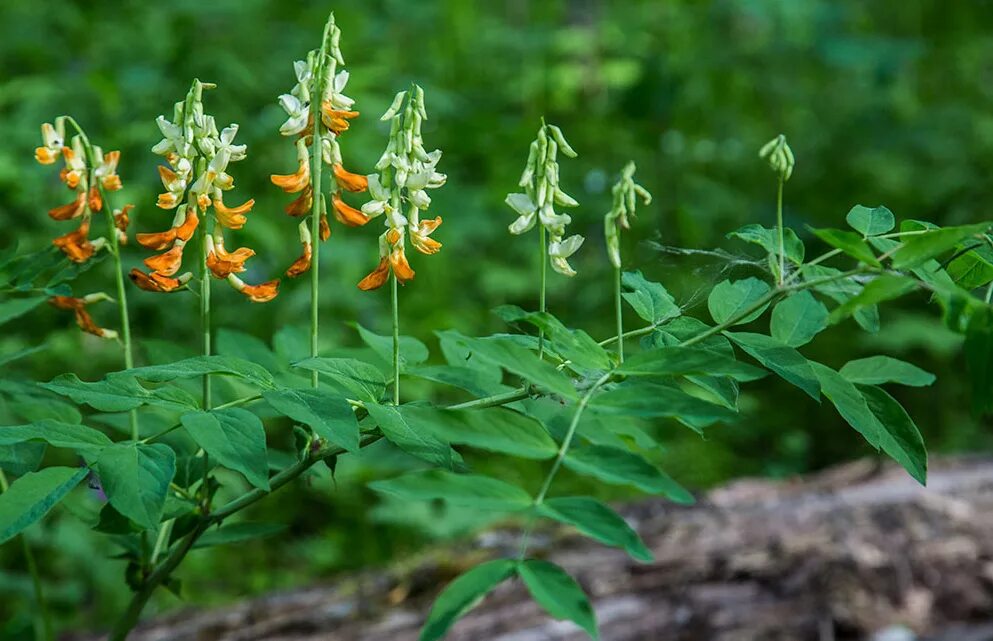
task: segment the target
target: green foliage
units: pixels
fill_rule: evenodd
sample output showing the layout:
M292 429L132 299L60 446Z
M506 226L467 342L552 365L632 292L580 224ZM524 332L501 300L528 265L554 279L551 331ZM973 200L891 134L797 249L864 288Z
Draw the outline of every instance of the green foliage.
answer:
M497 479L479 475L457 474L440 470L430 470L406 475L387 480L379 481L368 484L373 490L405 500L422 500L441 499L454 505L487 510L511 512L527 509L532 505L532 499L524 490Z
M514 574L517 564L510 560L494 560L476 566L452 581L437 598L422 629L419 641L434 641L442 638L456 621L479 603L491 590Z
M516 570L534 599L538 603L555 618L573 621L594 639L599 637L594 613L581 587L560 567L550 562L531 559L520 563Z
M269 491L268 466L265 432L263 424L255 414L241 408L229 408L183 414L181 418L183 426L197 444L222 465L239 472L254 486Z
M623 549L635 560L646 563L652 561L653 557L638 535L618 514L602 503L590 497L563 497L547 499L539 507L541 514L552 519L572 526L585 535L605 544Z
M29 472L19 478L4 492L0 496L0 544L7 541L41 518L87 476L87 468L49 467L36 472Z
M866 237L875 236L889 232L895 227L895 218L892 212L885 206L870 208L860 205L855 205L846 216L846 222L854 229Z
M165 444L148 444L129 442L118 442L101 450L96 460L95 469L110 503L116 510L143 528L156 528L160 522L170 482L175 474L176 459L175 452Z
M769 285L763 281L756 278L749 278L744 280L735 281L725 280L715 286L709 295L707 303L712 318L718 323L724 323L729 320L735 320L735 324L744 324L756 319L763 314L768 304L763 302L770 290Z

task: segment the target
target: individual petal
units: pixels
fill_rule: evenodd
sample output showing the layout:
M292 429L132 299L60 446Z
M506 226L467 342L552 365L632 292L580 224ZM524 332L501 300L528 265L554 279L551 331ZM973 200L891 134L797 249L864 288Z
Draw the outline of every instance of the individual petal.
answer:
M311 212L313 204L313 191L312 187L308 185L298 197L284 208L287 215L295 217L303 216Z
M126 232L130 222L129 213L135 206L132 204L126 204L120 209L114 210L114 224L117 229L122 232Z
M129 273L130 279L134 282L136 286L147 291L158 292L172 292L179 289L192 278L192 274L188 273L184 274L177 278L168 277L154 272L147 274L136 268Z
M177 237L177 233L176 228L171 228L163 232L145 233L137 233L135 237L138 243L147 248L157 251L163 250L174 242Z
M192 236L199 224L199 219L195 209L192 207L188 207L186 211L184 222L179 226L175 228L177 238L184 241L188 241Z
M143 259L144 264L152 271L165 276L173 276L181 267L183 255L183 244L176 243L172 248L163 253Z
M297 144L297 153L298 169L293 174L282 175L272 174L270 177L271 182L288 193L296 193L304 189L310 185L310 165L308 151L304 140L300 139Z
M331 229L325 212L322 212L320 216L319 225L319 237L322 242L326 241L330 238L331 234Z
M89 241L88 234L90 225L89 218L83 220L79 227L75 230L66 234L53 239L53 244L57 247L72 261L78 263L82 263L88 260L96 251L94 244Z
M309 270L311 266L312 256L312 246L310 242L306 242L302 244L303 252L301 256L296 259L286 271L286 276L290 278L298 277Z
M249 212L254 205L254 199L250 199L241 205L234 207L228 207L224 205L222 198L218 197L213 200L213 203L217 217L218 222L225 227L231 229L241 229L247 221L245 214Z
M415 277L415 273L410 266L405 255L403 247L397 247L390 253L389 260L396 278L401 284L410 281Z
M326 127L336 134L340 134L347 130L350 125L348 121L359 116L359 112L339 109L335 109L331 101L326 101L321 105L322 121Z
M349 205L342 200L339 194L335 193L332 197L332 204L335 217L338 221L347 226L354 227L365 225L371 219L363 213L363 212Z
M35 149L35 160L41 164L47 165L54 164L60 155L61 153L60 149L55 149L44 146L40 146Z
M377 289L385 284L389 277L390 265L389 260L385 257L380 259L378 266L358 283L358 288L364 291L368 291Z
M249 285L240 280L236 275L232 274L227 277L228 282L238 291L242 293L252 301L261 303L270 301L277 296L278 292L279 280L275 279L256 285Z
M368 187L368 180L365 175L357 174L345 170L341 164L337 163L333 165L333 172L337 182L341 188L351 192L364 192Z
M94 212L98 212L102 210L103 202L99 189L94 185L89 191L87 203L90 210Z
M72 219L82 215L85 210L87 197L86 191L80 190L73 201L64 205L49 210L48 214L51 218L61 221Z

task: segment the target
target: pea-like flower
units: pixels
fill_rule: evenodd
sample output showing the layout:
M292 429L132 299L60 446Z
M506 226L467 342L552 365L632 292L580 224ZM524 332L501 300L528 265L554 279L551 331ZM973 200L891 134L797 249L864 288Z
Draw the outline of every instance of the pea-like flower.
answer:
M76 323L82 331L103 338L114 340L118 338L118 332L98 326L86 308L88 305L99 302L114 300L104 293L94 293L83 297L59 296L53 296L48 301L53 307L74 312Z
M342 197L342 191L363 192L368 188L365 176L344 169L338 137L349 129L351 120L359 116L359 112L352 109L355 101L343 93L349 77L339 46L340 31L331 15L326 26L322 48L311 51L305 59L294 62L295 85L290 92L279 97L279 104L288 115L279 132L285 136L299 136L296 142L296 171L290 174L274 174L270 177L273 184L290 194L299 194L284 209L290 217L318 216L319 237L323 241L329 238L331 229L327 219L327 205L322 194L322 185L316 184L313 175L315 163L324 163L332 168L334 180L331 184L330 199L335 219L347 226L363 226L369 219L362 211L348 204ZM288 277L297 277L309 270L313 253L312 232L305 243L301 232L302 254L286 272Z
M391 133L387 147L376 166L378 173L368 176L367 183L371 199L361 208L361 214L370 218L382 215L387 229L379 238L379 262L375 269L359 282L358 287L363 290L373 290L385 284L391 271L401 284L414 278L415 274L406 257L405 246L407 235L416 250L428 255L437 253L443 245L429 236L443 223L441 216L422 221L419 215L432 204L427 191L445 185L446 177L435 169L443 153L439 150L428 153L423 146L421 123L427 119L423 89L415 84L411 91L399 92L381 120L391 120Z
M641 197L645 205L651 204L652 195L643 187L635 182L633 178L636 169L635 162L629 162L622 171L620 178L612 188L612 208L605 216L604 220L605 238L609 260L614 267L619 269L621 265L620 244L620 229L630 229L629 217L634 217L636 212L637 198Z
M586 239L576 234L565 239L566 226L572 222L569 215L556 212L555 205L566 207L576 207L579 203L559 187L559 168L557 156L559 150L571 159L577 155L565 139L560 129L543 121L536 138L530 145L528 160L518 184L525 189L524 193L510 193L504 201L519 215L509 227L511 234L520 235L529 231L539 223L548 235L547 255L552 268L563 275L572 276L576 274L567 259L577 251Z

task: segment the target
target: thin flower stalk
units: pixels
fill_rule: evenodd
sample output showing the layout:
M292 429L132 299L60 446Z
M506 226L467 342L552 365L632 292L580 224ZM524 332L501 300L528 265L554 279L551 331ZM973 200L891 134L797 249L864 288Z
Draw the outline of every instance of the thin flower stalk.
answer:
M439 150L426 152L421 132L422 122L427 119L423 88L414 84L410 90L398 92L381 120L392 122L388 146L375 166L378 173L368 175L367 182L371 200L362 206L362 213L371 218L382 215L387 229L379 238L379 262L375 269L357 284L364 291L377 289L390 280L393 324L393 342L394 402L399 403L399 376L400 368L398 287L412 280L416 276L406 257L405 246L408 237L415 250L427 255L436 254L443 245L429 236L442 224L442 217L421 220L421 212L427 210L432 202L428 192L445 184L447 177L435 170L443 153Z
M319 254L313 245L315 237L325 242L330 236L331 230L327 217L327 203L323 190L323 168L325 164L331 167L333 176L329 193L335 218L346 226L362 226L370 219L343 200L343 192L364 192L367 187L365 176L344 169L338 137L350 128L350 121L360 114L353 110L354 101L343 93L349 77L339 45L341 33L331 13L325 27L321 47L310 52L305 60L296 61L293 68L298 82L290 93L281 95L278 101L287 114L287 119L280 128L280 133L286 136L297 136L297 171L292 174L271 176L271 181L286 192L300 195L284 209L290 217L311 216L298 224L302 253L286 271L286 276L292 279L311 271L311 304L310 323L311 357L317 357L319 348ZM312 374L312 387L318 387L319 374L315 370Z
M557 213L554 206L576 207L579 203L559 186L560 171L557 157L560 150L569 158L578 156L557 126L546 124L543 119L535 140L531 143L525 168L518 183L525 192L508 194L505 201L519 216L509 227L510 234L520 235L530 231L538 222L541 260L539 295L539 308L542 313L546 312L546 297L547 279L546 262L558 273L570 277L577 274L567 260L582 246L585 239L580 234L565 238L566 227L572 220L569 215ZM539 329L539 355L543 357L544 347L544 332Z
M786 276L785 271L785 231L783 217L783 194L785 182L791 178L795 164L795 157L783 134L780 135L766 143L759 151L759 156L767 160L770 167L777 175L777 228L778 250L778 271L777 280L779 285L784 284Z
M619 179L612 188L612 208L605 216L604 221L605 238L608 256L614 272L614 293L617 343L616 347L619 362L623 362L624 358L623 338L624 338L621 288L622 282L622 265L620 245L621 230L630 230L630 218L635 217L638 197L642 199L646 206L651 203L652 196L646 189L634 181L633 177L636 170L635 162L631 161L625 166Z

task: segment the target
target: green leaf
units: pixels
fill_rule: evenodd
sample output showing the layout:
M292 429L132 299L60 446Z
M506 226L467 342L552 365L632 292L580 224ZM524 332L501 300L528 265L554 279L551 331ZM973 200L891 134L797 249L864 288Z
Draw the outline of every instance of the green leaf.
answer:
M781 301L775 306L771 315L770 333L774 338L791 347L800 347L810 342L816 335L827 327L828 309L807 290L802 290Z
M881 444L880 426L862 394L855 385L847 380L833 369L817 362L811 362L810 365L820 381L822 392L832 403L845 421L863 436L868 443L878 450Z
M753 381L765 376L766 372L754 366L735 360L733 354L729 356L713 350L694 347L684 347L676 345L660 347L635 354L627 359L617 369L618 373L631 376L674 376L697 375L727 376L740 381Z
M0 355L0 366L4 366L12 362L19 360L28 356L48 349L48 344L41 344L22 349L8 354Z
M838 323L859 310L867 306L873 305L905 295L916 288L916 282L911 277L893 274L884 274L873 279L866 284L859 293L847 300L832 311L828 319L829 323L834 324Z
M16 479L4 493L0 494L0 544L4 543L40 519L86 477L90 471L86 468L49 467L37 472L30 472Z
M453 450L447 442L441 440L421 429L416 423L412 423L394 406L381 405L374 403L366 403L366 408L371 418L379 427L386 439L404 451L416 457L443 468L452 469L454 465Z
M766 297L770 290L769 285L763 281L756 278L751 277L746 279L736 281L724 280L713 288L708 298L708 308L713 319L718 323L724 323L734 320L734 325L747 323L761 316L767 307L768 303L755 308ZM748 310L753 310L744 317L737 318Z
M116 374L104 380L92 382L81 381L75 374L63 374L49 382L39 384L42 388L70 398L78 404L87 404L97 410L107 412L119 412L131 410L143 405L151 405L175 411L185 411L199 407L197 401L188 393L176 387L163 387L153 390L145 389L136 379L124 374Z
M442 638L456 621L481 602L485 595L502 582L513 575L517 566L515 561L504 559L499 559L480 564L455 579L443 590L434 603L421 632L420 641L436 641Z
M737 238L743 241L761 246L770 255L778 255L779 247L777 229L764 227L757 224L748 224L733 232L727 234L727 238ZM802 264L805 254L805 247L793 229L784 228L784 250L786 259L796 264Z
M294 367L315 371L325 375L321 380L339 393L355 400L378 402L382 397L386 388L386 383L383 373L373 365L352 358L335 358L313 357L294 363Z
M560 567L548 561L530 559L522 562L516 570L536 602L544 608L555 619L572 621L584 630L594 639L599 639L595 615L586 595L576 581Z
M862 262L875 267L881 267L881 264L864 238L853 232L834 229L810 229L816 236L829 245L836 248Z
M233 375L263 388L274 388L273 376L264 368L252 362L231 356L213 355L211 356L198 356L181 360L173 363L131 369L126 371L126 375L151 382L166 382L178 379L194 378L209 374Z
M952 249L967 238L981 234L989 228L989 223L980 223L969 225L937 229L911 238L892 254L892 265L894 269L907 269L919 266L928 260Z
M651 494L662 495L680 504L694 504L694 497L674 480L640 455L614 447L594 445L571 449L564 460L564 465L575 472L596 478L605 482L618 485L631 485Z
M435 366L422 366L410 368L406 371L407 375L463 389L479 397L483 397L508 391L509 387L501 384L499 375L495 379L490 373L480 369L465 366L443 365ZM494 368L490 370L499 373L499 369Z
M667 290L660 284L647 280L640 271L622 273L622 286L626 291L621 295L624 299L634 310L639 317L653 324L659 324L667 320L681 315L681 310Z
M270 537L281 533L287 529L288 525L277 523L247 522L239 522L221 526L221 527L209 530L202 535L193 546L194 549L237 543L242 543L253 540Z
M526 312L517 306L505 305L497 308L493 311L507 323L527 322L544 331L546 340L550 341L552 350L564 358L581 367L592 369L606 370L613 366L611 357L598 343L582 330L569 329L551 314L539 312Z
M923 438L914 422L901 405L881 388L868 385L857 385L879 423L881 446L882 450L907 470L922 485L926 484L927 468L927 454Z
M755 333L733 332L724 332L724 334L765 367L771 370L787 381L799 388L816 400L819 400L820 385L817 378L811 369L809 361L793 348L771 337Z
M430 434L439 440L519 457L539 460L551 458L557 453L558 447L539 422L531 417L508 408L498 407L464 410L454 410L414 405L403 405L398 409L406 422L422 433Z
M569 378L546 361L540 359L530 350L505 337L472 338L461 336L459 341L476 356L492 363L546 390L567 398L576 398L577 394Z
M539 512L546 517L571 525L585 535L607 545L623 548L633 559L643 562L651 562L653 557L636 532L618 514L602 503L590 497L567 497L547 499L539 506Z
M0 326L23 315L33 310L46 300L48 296L31 296L33 297L15 298L0 302Z
M265 429L260 419L253 413L242 408L230 408L217 410L192 412L182 415L181 420L183 426L197 444L205 450L209 455L223 466L241 473L254 486L265 490L269 490L268 464Z
M947 272L956 284L966 290L970 290L987 285L993 280L993 248L985 244L956 258L948 264Z
M866 237L884 234L892 230L895 226L895 218L892 212L885 206L870 208L860 205L855 205L846 216L846 222L854 229Z
M927 386L933 383L935 379L934 375L912 364L887 356L875 356L849 361L840 369L840 374L849 381L853 383L873 385L893 383L911 386Z
M853 277L837 278L842 274L841 270L820 265L813 265L807 264L800 269L806 282L815 281L830 277L838 279L830 282L824 282L814 287L815 291L828 297L840 304L845 302L862 291L862 285L855 281ZM879 331L879 317L878 308L874 305L865 305L855 310L853 316L859 326L869 333L875 333Z
M441 499L454 505L494 511L514 512L530 508L533 502L529 494L520 488L497 479L481 475L457 474L440 470L428 470L404 475L391 479L372 482L368 486L377 492L397 497L401 499L419 501Z
M968 323L963 350L965 356L972 388L972 407L975 414L980 415L993 410L993 308L983 307L973 314Z
M216 331L216 350L221 356L235 358L255 364L270 372L284 370L286 361L279 359L266 342L259 338L242 331L222 327Z
M0 470L19 476L35 471L41 463L46 447L45 443L33 442L21 442L0 447Z
M175 454L172 449L162 443L148 444L129 442L118 442L101 450L96 462L96 470L103 489L113 508L145 529L155 528L159 524L169 485L175 474Z
M352 407L345 398L332 395L322 391L310 389L280 389L263 392L263 397L273 408L294 420L307 425L319 436L351 452L357 451L360 446L359 425Z
M736 413L724 407L691 395L673 385L636 381L629 381L594 396L589 403L590 408L599 413L626 416L676 418L699 433L701 427L717 421L734 419Z
M415 365L425 362L429 356L428 348L420 341L415 338L407 336L400 336L400 359L401 371L405 370L407 366ZM381 336L366 329L357 323L355 326L359 333L361 338L384 362L392 363L393 353L392 336Z
M79 424L64 423L50 420L45 420L39 422L26 425L0 427L0 446L6 446L31 441L43 441L55 447L71 449L81 453L100 449L111 444L111 440L101 432Z

